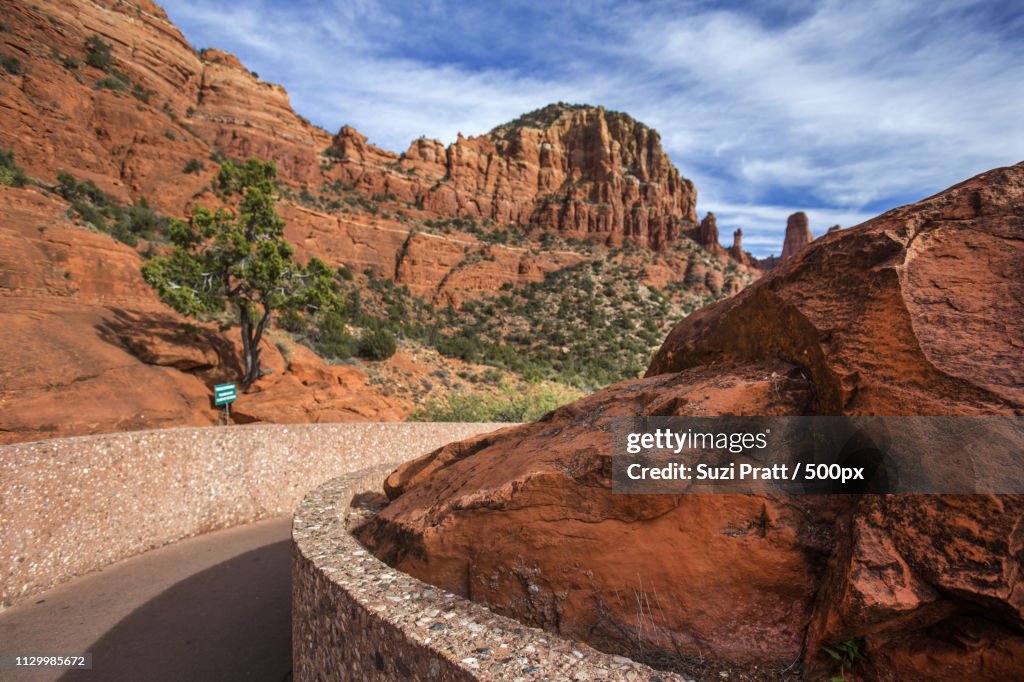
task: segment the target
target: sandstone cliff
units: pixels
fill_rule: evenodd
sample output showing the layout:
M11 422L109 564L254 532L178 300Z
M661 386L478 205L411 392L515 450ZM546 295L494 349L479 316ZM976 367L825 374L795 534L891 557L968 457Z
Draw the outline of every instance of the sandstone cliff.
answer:
M668 337L643 380L620 383L531 423L442 448L395 471L384 484L391 503L359 532L363 542L396 567L527 622L701 676L767 675L799 665L808 679L828 678L831 661L821 647L864 638L858 676L868 679L1010 679L1024 667L1024 621L1018 529L1024 514L1021 496L851 496L611 495L609 419L618 415L819 415L1024 415L1024 169L1023 165L992 170L930 198L817 240L744 291L686 318Z
M53 2L5 4L3 48L21 59L21 74L5 74L0 111L0 145L13 150L29 174L51 182L60 171L93 181L119 199L148 197L159 209L180 215L195 197L203 193L216 166L208 158L215 149L230 158L274 158L283 177L294 182L308 182L319 175L319 152L330 143L330 136L294 113L283 87L256 79L235 57L212 49L197 54L158 6L149 2ZM96 44L109 46L109 64L102 68L89 64ZM205 166L196 172L184 170L192 158Z
M343 176L353 179L366 173L377 177L372 189L420 204L428 212L555 229L570 236L597 238L615 246L628 239L657 250L664 247L695 221L696 191L690 181L683 179L661 148L659 134L624 114L597 107L556 104L531 113L480 136L460 139L446 148L435 140L417 139L400 158L366 144L365 138L349 127L341 128L332 145L332 155L341 161ZM406 177L394 177L403 171Z

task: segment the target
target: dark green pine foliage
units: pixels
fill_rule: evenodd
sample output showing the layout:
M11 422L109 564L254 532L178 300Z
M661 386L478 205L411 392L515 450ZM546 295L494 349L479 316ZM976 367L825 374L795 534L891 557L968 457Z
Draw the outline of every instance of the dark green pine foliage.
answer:
M229 308L236 317L241 331L244 367L241 383L245 388L261 376L260 343L275 310L319 309L333 301L333 270L315 258L305 268L293 261L294 248L283 238L284 222L276 211L276 171L274 163L251 159L242 166L227 162L222 165L217 180L218 192L230 207L213 210L201 206L196 208L188 222L173 220L168 232L174 248L169 253L149 260L142 268L144 279L159 292L161 299L183 314L199 319Z

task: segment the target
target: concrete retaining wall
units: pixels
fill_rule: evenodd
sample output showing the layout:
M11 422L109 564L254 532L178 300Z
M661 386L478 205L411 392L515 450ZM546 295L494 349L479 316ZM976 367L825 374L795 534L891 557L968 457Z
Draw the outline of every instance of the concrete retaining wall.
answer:
M605 654L584 645L495 614L480 605L434 587L387 566L363 548L349 531L349 517L358 519L362 514L349 508L355 494L379 492L386 469L355 473L328 482L309 493L296 511L293 526L292 613L293 676L296 682L319 680L423 680L453 682L478 679L510 682L592 680L683 682L683 676L654 670L624 657Z
M504 426L499 424L382 423L378 424L258 425L129 432L0 446L0 608L7 607L58 584L133 555L207 531L292 512L305 493L330 478L359 469L405 461L447 443Z

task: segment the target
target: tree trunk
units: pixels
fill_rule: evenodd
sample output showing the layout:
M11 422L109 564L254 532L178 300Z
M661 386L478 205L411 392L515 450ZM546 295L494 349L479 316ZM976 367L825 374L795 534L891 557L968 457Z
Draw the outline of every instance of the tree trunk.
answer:
M257 325L253 325L248 304L241 304L239 308L240 312L240 323L243 347L244 365L244 370L242 382L242 390L244 391L261 376L260 355L261 355L260 344L264 332L271 318L271 309L265 305L263 314Z

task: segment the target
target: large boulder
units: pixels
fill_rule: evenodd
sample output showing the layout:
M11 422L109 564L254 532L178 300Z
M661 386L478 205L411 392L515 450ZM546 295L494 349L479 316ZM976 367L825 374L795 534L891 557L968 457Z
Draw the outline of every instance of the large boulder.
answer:
M987 172L931 198L819 239L743 292L686 318L669 336L644 379L618 384L530 423L448 446L397 469L384 484L391 503L358 531L363 542L393 566L521 620L585 640L595 645L702 676L738 670L756 676L801 668L813 680L839 669L824 647L846 654L860 676L881 679L935 678L1008 679L1024 669L1021 568L1024 503L1016 496L902 496L614 495L611 491L611 420L618 415L1024 415L1024 164Z

